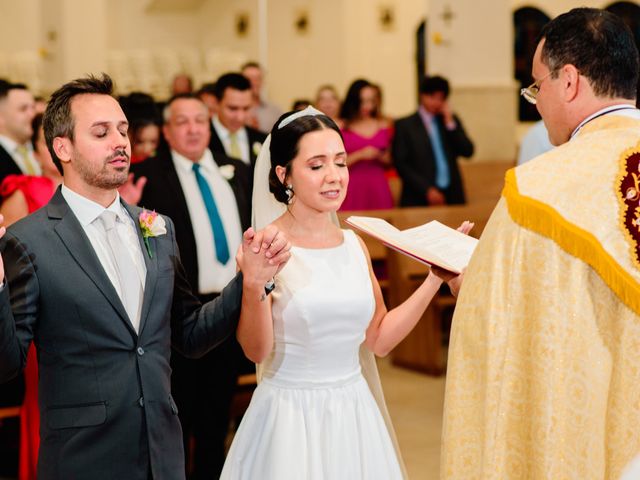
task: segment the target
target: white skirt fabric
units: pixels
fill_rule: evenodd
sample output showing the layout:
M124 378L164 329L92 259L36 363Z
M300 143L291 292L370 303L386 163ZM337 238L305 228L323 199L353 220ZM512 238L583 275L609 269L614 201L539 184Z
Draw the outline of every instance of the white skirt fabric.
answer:
M386 426L364 378L359 374L341 384L328 387L306 388L293 388L277 386L265 379L256 389L250 405L240 425L225 464L221 479L248 480L325 480L342 479L393 480L402 478L400 466Z

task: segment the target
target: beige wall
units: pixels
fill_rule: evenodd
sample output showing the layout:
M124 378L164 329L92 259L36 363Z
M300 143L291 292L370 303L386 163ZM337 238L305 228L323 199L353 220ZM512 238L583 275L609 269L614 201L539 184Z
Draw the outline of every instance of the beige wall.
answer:
M405 115L415 109L415 34L420 22L430 14L429 33L440 30L451 43L447 48L430 46L429 71L449 76L453 87L452 101L478 142L477 158L513 158L514 144L509 141L495 142L515 130L514 108L517 92L512 80L512 11L524 6L535 6L552 17L579 5L604 7L612 2L593 0L458 0L452 3L441 0L206 0L191 3L186 10L180 0L173 1L174 10L149 9L150 0L0 0L3 27L0 31L0 76L29 83L36 92L49 92L65 81L88 72L107 71L113 74L122 92L140 88L160 97L166 97L171 76L180 71L191 73L198 84L212 80L225 71L238 68L245 60L262 58L268 66L267 96L285 109L298 97L313 98L318 85L333 83L343 96L352 79L365 76L383 87L386 113L392 116ZM266 28L268 47L261 50L258 14L259 4L268 5ZM301 34L293 27L296 14L305 10L310 22L307 34ZM242 12L249 16L247 36L239 37L235 30L236 17ZM391 29L382 28L379 18L382 5L394 12L394 23ZM455 13L454 21L445 26L440 15L446 3ZM487 129L486 118L492 118L502 136L495 135Z

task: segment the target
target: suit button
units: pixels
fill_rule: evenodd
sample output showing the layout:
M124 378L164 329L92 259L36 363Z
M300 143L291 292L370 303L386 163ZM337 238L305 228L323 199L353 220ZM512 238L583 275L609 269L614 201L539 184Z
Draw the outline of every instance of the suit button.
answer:
M140 407L144 408L144 398L142 397L140 397L138 401Z
M143 356L145 352L143 348L142 347L138 347L137 350L138 355Z

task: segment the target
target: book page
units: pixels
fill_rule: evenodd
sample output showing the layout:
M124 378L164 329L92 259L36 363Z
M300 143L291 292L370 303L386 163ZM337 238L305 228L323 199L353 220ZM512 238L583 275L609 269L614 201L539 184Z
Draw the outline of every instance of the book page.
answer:
M442 266L452 271L459 272L467 266L478 240L449 227L437 221L432 221L427 224L402 231L401 233L403 241L415 249L416 253L423 252L427 261L429 256L434 257L434 261L437 265ZM448 266L453 267L453 269L446 267ZM443 266L442 263L448 264Z
M433 264L455 273L460 273L467 265L478 241L474 238L459 232L437 221L433 221L424 225L401 231L382 219L371 217L361 217L353 216L345 220L348 224L365 232L381 241L389 247L424 263Z

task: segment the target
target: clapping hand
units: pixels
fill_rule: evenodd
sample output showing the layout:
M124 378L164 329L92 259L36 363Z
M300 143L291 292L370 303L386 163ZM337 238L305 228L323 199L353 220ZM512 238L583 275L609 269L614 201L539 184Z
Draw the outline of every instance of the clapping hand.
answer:
M432 273L443 280L448 284L453 296L457 297L463 281L466 268L460 274L456 274L447 270L445 270L436 266L432 266L431 271ZM475 224L469 221L465 221L456 229L462 233L468 234Z

